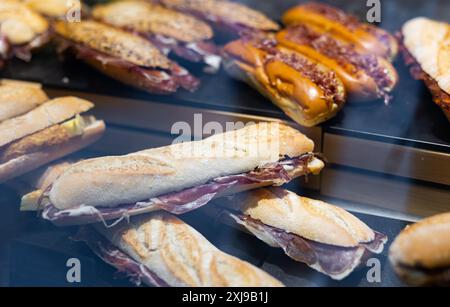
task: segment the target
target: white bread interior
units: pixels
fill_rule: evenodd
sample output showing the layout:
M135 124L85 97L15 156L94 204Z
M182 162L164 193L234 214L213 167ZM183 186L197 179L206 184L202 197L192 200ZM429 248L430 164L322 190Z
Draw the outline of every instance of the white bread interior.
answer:
M389 256L391 263L395 266L401 265L413 268L418 267L427 269L450 268L450 213L445 213L433 216L420 221L405 228L398 236L390 247Z
M348 212L341 208L326 203L321 201L299 196L293 192L279 188L271 188L267 189L260 189L247 192L237 195L233 197L232 205L244 214L265 224L285 231L313 241L343 247L353 247L357 246L361 243L369 242L374 239L374 232L365 224L360 220Z

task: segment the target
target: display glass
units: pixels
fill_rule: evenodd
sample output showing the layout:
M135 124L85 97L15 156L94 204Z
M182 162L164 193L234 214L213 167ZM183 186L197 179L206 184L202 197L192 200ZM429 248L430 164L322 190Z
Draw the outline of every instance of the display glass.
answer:
M91 1L63 0L0 0L0 286L127 287L389 287L450 285L450 258L450 0L335 1L265 0L154 0Z

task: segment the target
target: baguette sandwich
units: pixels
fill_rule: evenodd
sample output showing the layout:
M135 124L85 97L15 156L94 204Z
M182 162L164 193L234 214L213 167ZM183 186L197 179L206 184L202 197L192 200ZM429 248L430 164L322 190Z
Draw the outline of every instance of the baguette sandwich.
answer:
M199 85L199 81L186 70L167 58L149 41L137 35L94 21L85 21L73 23L59 21L54 24L61 50L73 54L94 68L110 77L126 84L152 93L163 94L175 93L179 87L193 92Z
M419 80L423 80L430 91L436 104L441 108L450 122L450 24L436 21L421 17L418 17L407 22L403 27L402 32L403 44L402 49L405 61L410 68L413 77Z
M397 274L408 284L416 286L430 286L435 285L446 286L450 286L450 213L444 213L424 219L405 228L394 241L390 248L389 254L389 258L392 265Z
M324 65L301 54L283 47L271 38L254 38L244 38L227 44L224 49L225 53L224 66L228 73L237 79L248 83L282 109L288 116L301 125L308 127L314 126L335 116L345 103L346 93L343 82L337 77L335 72Z
M349 15L341 10L325 4L313 2L299 5L287 11L282 17L283 23L287 25L304 24L309 24L317 26L328 31L330 35L334 35L343 39L356 46L360 51L384 57L390 60L394 59L398 52L398 45L396 40L391 34L384 30L369 24L360 22L355 16Z
M75 164L62 173L44 195L39 204L42 217L58 225L87 224L101 221L116 220L156 210L163 210L176 214L183 214L205 205L215 198L263 186L280 185L300 176L319 173L324 166L323 162L312 153L314 146L312 141L294 129L278 123L260 123L224 133L214 135L201 141L181 143L142 151L123 156L112 156L85 160Z
M260 269L244 261L238 259L219 250L197 231L187 224L172 215L165 213L157 213L132 218L129 223L123 222L112 228L106 228L100 224L93 226L84 226L78 236L78 240L85 241L92 250L103 260L129 276L134 283L138 285L142 283L153 286L168 287L283 287L283 284Z
M81 0L20 0L23 2L29 7L35 11L47 17L52 20L61 19L67 19L67 17L72 17L76 13L81 14L82 9L85 9Z
M159 0L159 2L169 8L193 15L210 23L220 32L230 33L236 35L246 34L250 32L270 32L279 30L279 25L263 14L242 4L230 1L222 0Z
M218 53L218 48L210 41L213 36L213 32L210 26L202 21L192 16L168 9L161 6L142 1L131 0L95 6L92 12L92 17L99 21L134 32L149 40L165 54L172 53L181 58L194 62L203 62L216 71L220 68L221 59Z
M46 101L46 95L38 88L22 85L7 84L0 86L0 109L2 116L0 123L0 182L4 182L28 172L52 161L86 147L100 138L105 128L104 122L96 120L93 116L79 115L88 111L94 106L91 102L73 97L64 97Z
M31 58L31 51L42 46L49 41L50 37L49 30L49 24L46 19L26 6L18 0L2 0L0 3L0 67L4 65L6 61L14 57L28 62Z
M228 197L226 201L222 202L227 213L234 221L261 240L273 247L282 248L289 257L297 261L305 263L310 267L337 280L344 279L358 267L365 264L370 255L381 253L387 240L386 236L371 229L356 217L341 208L320 201L298 196L292 192L275 187L246 192Z
M327 31L314 25L300 24L288 28L279 32L276 36L277 41L281 44L315 60L327 66L331 69L335 71L337 75L343 82L351 100L360 101L373 100L379 98L384 98L387 103L389 94L394 88L398 81L398 76L396 71L392 64L384 58L376 55L358 52L354 45L343 40L328 34Z

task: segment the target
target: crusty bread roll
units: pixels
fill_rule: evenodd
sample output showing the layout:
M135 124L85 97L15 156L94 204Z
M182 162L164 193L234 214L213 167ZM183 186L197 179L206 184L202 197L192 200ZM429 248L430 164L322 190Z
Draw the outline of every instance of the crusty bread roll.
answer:
M49 100L49 99L45 93L41 88L32 86L26 86L18 84L5 84L1 83L0 86L0 123L11 118L24 114L33 109L45 102Z
M160 0L159 2L170 8L191 14L204 19L209 22L215 24L218 28L225 27L229 30L233 29L242 30L248 29L250 30L275 31L279 29L279 25L263 14L242 4L230 1L222 0Z
M122 223L112 228L106 228L100 224L96 225L96 229L112 242L116 246L136 261L145 266L157 276L170 286L181 287L185 286L194 287L277 287L284 285L260 269L246 262L224 253L215 247L197 231L182 221L169 214L158 213L152 215L148 215L132 218L130 223Z
M425 219L406 227L398 236L390 247L389 256L390 261L398 275L408 283L414 285L450 285L450 213L443 213Z
M9 119L0 123L0 147L4 146L16 140L67 120L80 113L86 112L94 106L91 102L75 97L63 97L51 100L43 104L29 112L21 116Z
M15 0L2 0L0 3L0 20L1 26L0 33L6 37L11 44L16 45L20 45L29 43L34 39L48 30L49 24L45 18L35 12L19 1Z
M261 123L254 125L248 125L241 129L215 135L201 141L177 144L159 148L150 149L123 156L114 156L97 158L83 161L74 165L63 174L54 184L49 194L51 202L58 209L67 209L82 204L86 206L114 207L118 205L134 203L172 192L204 184L210 180L222 176L248 172L267 163L276 162L285 156L296 157L308 152L313 151L314 145L312 141L296 130L283 124L275 123ZM319 172L324 165L318 158L311 163L312 172Z
M22 155L18 157L0 165L0 183L4 182L22 175L41 166L84 148L96 142L103 134L105 129L105 125L103 121L95 121L89 126L84 128L84 131L82 135L68 139L60 144L45 147L38 151Z
M351 214L343 209L326 203L321 201L299 196L292 192L278 188L260 189L234 196L233 198L241 212L270 226L275 227L313 241L336 246L347 247L354 247L361 243L369 242L374 239L374 233L368 226Z
M339 9L322 3L314 2L310 2L293 7L285 12L282 18L283 23L287 25L292 25L304 23L316 25L325 29L331 34L340 37L357 46L360 50L370 54L375 54L386 58L390 60L394 59L398 52L398 45L396 39L389 33L382 29L366 23L359 22L355 16L349 15Z
M125 1L115 2L109 4L96 6L92 11L92 15L94 18L115 26L123 28L128 28L141 33L152 33L165 36L186 43L207 40L213 38L213 31L209 25L189 15L168 9L158 5L142 1L130 0Z

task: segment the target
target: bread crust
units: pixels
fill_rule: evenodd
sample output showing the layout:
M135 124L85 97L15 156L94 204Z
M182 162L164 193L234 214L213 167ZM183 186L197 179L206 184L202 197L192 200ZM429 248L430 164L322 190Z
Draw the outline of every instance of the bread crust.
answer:
M2 25L1 30L1 34L5 35L12 44L17 45L25 44L30 42L39 35L47 31L49 27L47 20L37 13L36 13L24 4L19 1L13 0L2 0L0 3L0 22Z
M203 184L210 180L221 176L248 172L261 165L271 162L275 162L286 155L294 157L313 151L314 145L312 141L295 129L279 123L260 123L222 134L218 134L201 141L173 145L141 151L124 156L115 156L92 159L83 161L74 165L55 182L50 193L50 200L57 209L67 209L80 204L95 206L104 206L108 207L148 200L157 196Z
M395 266L401 265L413 268L434 269L450 267L450 213L445 213L433 216L420 221L405 228L398 236L390 247L389 258L392 264Z
M91 14L94 18L117 27L126 28L142 33L160 35L173 38L179 41L188 43L208 40L213 37L213 32L210 26L203 22L191 16L165 8L161 6L142 1L130 0L95 6Z
M233 196L233 203L232 207L239 210L254 219L259 220L265 224L316 242L343 247L355 247L362 243L372 242L375 236L373 231L361 221L348 212L340 208L321 201L310 199L305 197L301 197L294 193L280 188L271 188L255 190Z
M325 97L323 90L316 84L291 67L286 64L276 60L265 62L265 56L258 49L253 47L242 40L239 40L228 44L225 48L227 55L224 60L224 67L231 76L237 79L247 83L282 109L288 116L301 125L307 127L312 127L333 117L342 109L344 102L338 103L329 97ZM281 80L289 84L286 91L273 85L273 80L270 78ZM345 99L345 91L344 86L340 80L336 78L338 90L342 93L342 99ZM301 56L294 52L282 49L287 52ZM325 67L318 63L316 64L325 70Z
M239 3L223 0L225 1L207 0L160 0L161 3L166 6L173 9L191 13L197 16L208 16L208 20L212 22L214 21L219 22L224 21L227 23L239 25L252 29L267 31L275 31L279 29L279 25L271 20L263 14L246 6Z
M68 2L68 0L44 0L46 1L38 0L23 0L27 6L43 15L54 18L64 17L70 10L74 11L78 9L81 10L81 1L74 1ZM72 6L68 7L68 3L72 3Z
M103 121L97 121L86 128L83 135L67 140L67 142L53 146L47 147L41 151L38 151L30 154L26 154L0 165L0 184L8 180L15 178L40 167L50 162L77 151L88 146L98 140L102 136L105 129L105 125Z
M224 253L216 248L205 238L192 227L175 217L164 213L141 216L131 220L130 224L123 223L113 228L106 228L102 225L97 225L96 229L120 249L137 261L147 267L170 286L211 287L234 287L238 286L273 287L283 286L283 284L260 269L246 262Z
M0 122L7 120L26 113L32 110L43 103L49 100L45 92L40 88L34 86L30 86L19 84L0 84Z
M417 17L405 23L402 29L402 33L404 38L403 42L408 51L416 60L427 74L437 81L440 88L448 94L450 94L450 24L436 21L422 17Z
M16 140L67 120L78 114L85 112L91 109L94 105L89 101L74 97L61 97L49 101L43 104L31 111L21 116L9 119L0 123L0 147L4 146Z
M82 44L88 47L116 58L124 60L141 67L167 69L171 68L171 63L169 59L162 54L154 45L147 40L137 35L94 21L86 21L71 23L66 23L61 21L55 23L54 27L57 34L64 38L76 43Z

